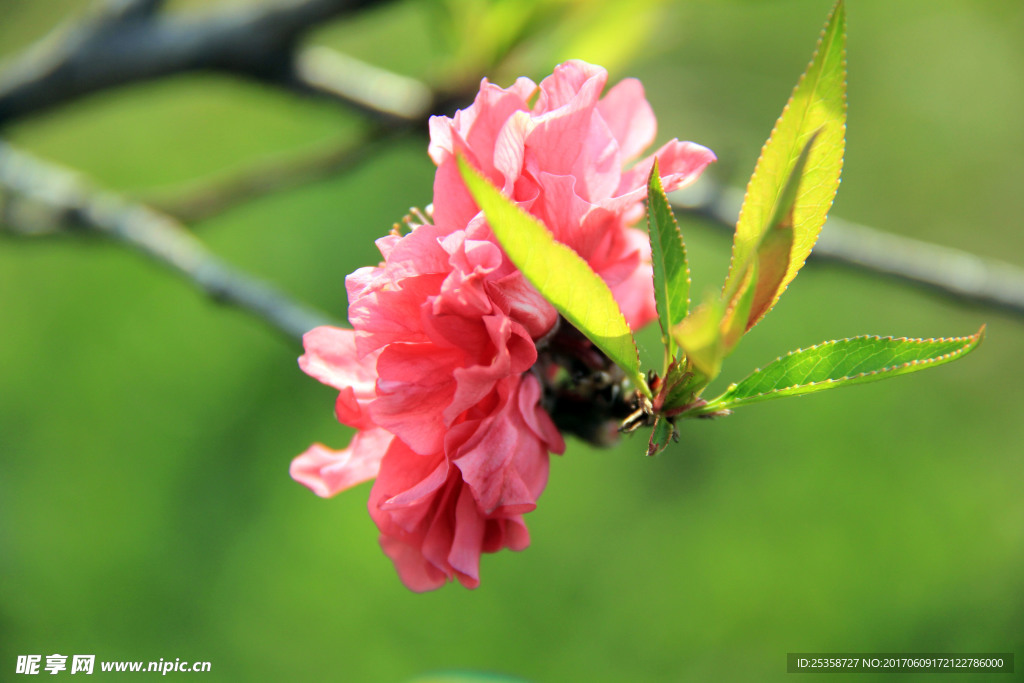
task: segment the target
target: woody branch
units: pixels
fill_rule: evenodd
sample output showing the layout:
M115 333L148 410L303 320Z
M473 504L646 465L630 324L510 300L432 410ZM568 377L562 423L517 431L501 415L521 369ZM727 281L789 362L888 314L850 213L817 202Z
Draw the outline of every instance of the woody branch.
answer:
M58 29L57 33L13 59L0 73L0 126L100 90L192 70L209 69L261 80L297 93L313 94L359 110L374 123L361 141L281 165L262 167L201 191L189 201L167 203L190 219L203 218L252 198L347 169L388 140L410 129L421 129L431 111L458 96L437 91L412 79L395 75L324 48L302 48L298 41L313 25L371 6L370 0L293 0L247 8L221 9L205 15L162 15L162 0L110 0L90 19ZM949 297L1024 315L1024 269L833 218L828 223L811 258L829 260L931 289ZM93 231L113 235L173 267L217 299L239 305L294 336L299 328L325 317L292 302L282 302L277 292L267 296L265 285L214 260L216 267L197 268L195 263L211 263L204 247L171 217L119 198L123 210L118 229L101 221L85 222ZM734 190L714 190L695 201L676 205L682 212L707 219L731 232L742 196ZM59 227L81 225L82 216L106 214L60 209ZM60 183L60 172L35 174L36 194L47 195L46 183ZM101 193L103 199L81 187L75 201L109 203L112 195ZM14 159L23 154L7 146L4 153ZM141 239L143 234L173 236L165 239ZM14 224L7 232L29 232ZM224 275L208 281L210 271Z

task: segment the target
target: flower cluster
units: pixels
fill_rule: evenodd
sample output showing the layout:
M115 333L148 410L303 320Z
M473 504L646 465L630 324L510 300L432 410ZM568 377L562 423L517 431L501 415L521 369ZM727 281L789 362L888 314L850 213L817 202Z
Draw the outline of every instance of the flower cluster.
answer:
M715 155L702 146L674 140L626 169L655 138L655 119L638 80L625 79L601 97L608 75L602 68L574 60L558 66L539 86L524 77L505 90L484 80L473 104L452 117L431 118L429 154L437 165L431 223L424 221L403 237L394 233L377 241L384 263L354 271L346 280L351 330L323 327L308 332L299 366L309 375L339 390L335 408L339 421L358 430L348 448L337 452L316 443L292 462L291 476L324 497L375 477L368 509L381 534L381 544L406 586L415 591L432 590L455 578L466 587L478 586L481 553L526 548L530 539L522 516L533 509L546 484L550 453L562 453L565 442L544 406L543 376L530 371L538 359L538 346L559 329L558 314L507 259L462 182L454 155L461 154L518 204L544 222L557 239L575 249L608 284L631 326L638 327L655 318L649 246L645 233L632 227L641 216L647 176L657 155L664 186L669 191L695 179Z

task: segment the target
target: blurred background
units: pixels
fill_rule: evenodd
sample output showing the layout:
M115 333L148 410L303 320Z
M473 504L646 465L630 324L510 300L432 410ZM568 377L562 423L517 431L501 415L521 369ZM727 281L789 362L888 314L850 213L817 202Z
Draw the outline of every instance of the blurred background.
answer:
M200 660L213 662L205 681L290 680L406 681L428 672L456 669L496 672L536 681L784 680L787 652L1024 652L1024 316L952 299L841 264L811 262L773 311L726 362L723 379L733 381L791 349L854 334L965 336L988 324L986 343L961 362L889 382L744 408L728 419L684 423L681 443L648 460L642 436L601 451L574 440L552 466L549 485L529 523L532 547L483 557L481 587L411 594L380 550L365 507L369 484L324 501L288 478L288 462L314 440L341 448L351 435L332 418L334 392L298 371L299 344L246 313L214 304L185 281L121 245L82 232L32 238L0 231L0 669L7 679L21 654L96 654L98 660ZM412 207L430 202L433 172L422 124L397 127L367 148L360 141L379 132L366 116L333 100L222 72L196 72L126 84L4 122L3 137L18 149L81 173L89 183L177 214L214 254L342 320L346 310L344 275L380 259L372 242ZM659 120L658 144L673 137L701 142L719 155L707 179L742 188L767 135L812 52L830 0L630 2L406 2L382 3L324 23L302 36L301 47L322 46L423 82L454 97L485 75L506 86L519 74L541 80L558 61L577 56L608 67L612 80L640 77ZM849 0L849 122L843 182L832 215L1024 267L1024 7L1019 0ZM0 1L0 56L14 58L57 26L90 14L87 0ZM259 169L287 168L350 147L365 152L355 163L209 210L195 210L194 197ZM695 218L682 223L698 294L721 283L731 247L728 235ZM167 2L166 13L214 12L219 2ZM658 338L648 330L643 343L654 356Z

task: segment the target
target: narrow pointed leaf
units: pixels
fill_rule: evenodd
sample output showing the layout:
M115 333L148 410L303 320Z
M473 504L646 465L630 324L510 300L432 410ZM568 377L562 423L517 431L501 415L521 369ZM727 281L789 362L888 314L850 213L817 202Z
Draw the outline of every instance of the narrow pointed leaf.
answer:
M462 177L475 201L484 213L491 228L507 255L533 286L573 325L578 329L614 362L624 370L637 388L650 398L650 391L640 371L637 348L631 331L608 286L575 251L554 239L553 235L540 221L517 206L474 169L460 155L458 162Z
M650 456L656 455L666 448L675 431L675 427L669 419L663 416L658 416L652 429L648 447L647 455Z
M762 306L757 306L759 318L771 308L802 266L815 243L838 188L845 143L845 8L843 0L839 0L832 11L810 64L798 83L762 151L748 186L735 233L732 262L724 291L731 291L743 273L743 266L754 254L779 211L789 179L809 141L817 135L804 167L791 213L793 243L785 273L771 298Z
M916 371L950 362L967 354L981 342L985 331L983 326L975 335L953 338L929 339L914 339L868 336L826 342L813 347L792 352L750 375L702 408L701 412L732 408L775 398L807 394L846 385L871 382Z
M690 275L685 247L676 219L672 211L660 180L658 163L655 159L648 183L648 220L654 278L655 297L663 339L669 361L675 357L675 344L669 332L687 316L689 303Z
M718 297L714 295L696 308L678 325L671 332L676 342L683 350L692 366L705 376L707 384L719 374L725 351L721 327L725 312L724 305Z

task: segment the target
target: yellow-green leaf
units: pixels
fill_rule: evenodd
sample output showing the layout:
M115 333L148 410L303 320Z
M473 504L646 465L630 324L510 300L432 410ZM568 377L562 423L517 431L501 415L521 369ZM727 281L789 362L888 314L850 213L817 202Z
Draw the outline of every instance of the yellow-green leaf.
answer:
M758 277L745 325L744 332L752 328L771 307L785 288L785 278L788 272L794 243L794 213L797 199L812 146L820 133L820 128L808 140L790 173L771 219L756 249L756 261L758 265Z
M457 162L463 179L506 254L532 285L573 325L578 329L627 374L637 388L650 398L651 393L640 371L638 353L632 333L608 286L574 250L556 240L548 229L533 216L525 212L504 195L460 156Z
M706 378L705 384L718 375L726 352L722 331L722 321L726 311L722 300L717 296L712 296L698 306L679 324L672 329L673 338L686 355L688 362Z
M845 4L839 0L832 11L810 64L794 90L762 151L748 186L735 233L732 262L724 291L734 290L737 278L743 277L743 266L754 255L779 211L791 175L808 143L817 136L807 158L792 211L793 242L786 271L771 297L758 313L758 319L772 307L803 265L815 242L837 191L843 162L846 114L845 93Z

